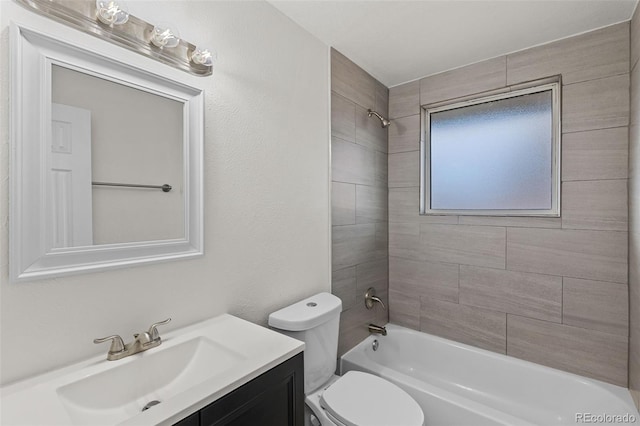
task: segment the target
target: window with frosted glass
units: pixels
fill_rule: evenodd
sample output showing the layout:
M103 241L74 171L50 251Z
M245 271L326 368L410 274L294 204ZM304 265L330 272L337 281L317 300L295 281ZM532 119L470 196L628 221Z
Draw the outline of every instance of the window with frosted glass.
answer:
M438 214L535 215L558 216L558 189L559 133L557 83L506 93L500 97L494 96L458 104L425 110L426 138L428 145L423 163L422 174L425 180L423 187L423 213Z

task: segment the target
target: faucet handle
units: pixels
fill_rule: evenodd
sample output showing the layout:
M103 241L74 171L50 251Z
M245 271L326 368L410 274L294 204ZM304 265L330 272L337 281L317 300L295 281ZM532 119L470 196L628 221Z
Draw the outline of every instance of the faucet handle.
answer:
M167 318L166 320L155 323L151 325L148 331L151 341L161 340L157 329L158 326L168 324L171 320L171 318Z
M104 343L110 340L112 341L109 351L109 354L115 354L123 352L125 350L125 346L122 338L118 335L114 335L106 337L93 339L94 344Z
M386 307L382 300L378 297L376 295L375 288L371 287L372 288L369 288L365 294L365 305L367 309L372 309L374 305L374 302L380 303L383 309L386 309Z

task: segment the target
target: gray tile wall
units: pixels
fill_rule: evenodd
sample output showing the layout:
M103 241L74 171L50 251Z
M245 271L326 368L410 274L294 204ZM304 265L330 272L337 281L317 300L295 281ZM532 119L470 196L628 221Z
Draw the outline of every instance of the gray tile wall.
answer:
M395 121L389 133L389 277L390 318L392 322L523 359L626 386L628 382L629 315L628 308L628 167L630 82L629 23L622 23L575 37L464 67L391 88L389 99L390 116ZM562 125L562 218L518 218L418 215L420 105L441 102L558 74L562 75ZM631 383L637 390L640 385L640 291L637 278L640 274L634 243L640 241L631 213L632 291L631 324ZM640 197L632 179L630 187L632 207ZM640 120L637 108L631 118L632 134ZM631 164L631 177L640 169L640 150L637 164ZM634 68L631 80L640 84Z
M629 313L630 317L629 326L629 386L636 403L640 410L640 134L638 126L640 125L640 67L637 60L640 56L640 10L637 8L631 22L631 104L629 138L629 291Z
M331 49L332 81L331 105L332 114L332 292L342 299L343 307L340 324L339 356L368 336L367 324L372 323L383 325L388 321L388 312L377 306L372 310L367 310L364 305L364 294L369 287L376 288L378 295L386 302L388 298L388 205L387 172L388 130L381 128L379 120L367 117L367 109L374 109L384 116L388 116L389 102L388 89L339 52Z

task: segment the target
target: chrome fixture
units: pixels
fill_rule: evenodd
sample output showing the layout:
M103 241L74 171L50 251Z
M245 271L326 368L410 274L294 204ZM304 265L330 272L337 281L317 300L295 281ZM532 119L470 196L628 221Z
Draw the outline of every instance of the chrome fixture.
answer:
M94 181L91 185L98 186L103 186L124 187L141 188L160 189L164 192L171 192L172 186L168 184L158 185L131 184L124 183L104 182L98 182Z
M380 303L383 309L386 309L386 307L382 300L378 297L377 298L375 288L371 287L366 291L365 296L365 305L367 309L372 309L374 306L374 302Z
M381 122L382 129L383 128L387 128L391 123L391 121L385 118L375 111L368 109L368 116L369 118L373 116L371 115L375 115Z
M180 40L178 32L174 29L170 28L169 24L161 24L154 26L152 32L150 42L155 46L161 48L172 48L178 46Z
M94 339L95 344L103 343L111 340L112 342L107 355L107 360L111 361L121 359L137 353L142 352L160 345L162 341L158 332L157 327L169 323L171 318L165 320L151 325L148 331L134 334L134 340L131 342L125 345L122 338L118 335L114 335L103 338Z
M197 49L196 45L181 40L176 32L160 24L156 25L147 22L128 13L126 8L122 3L111 0L81 1L59 0L15 0L20 4L30 10L84 32L150 58L198 76L207 76L212 74L212 66L192 60L193 54ZM159 34L154 31L160 29Z
M379 343L377 339L374 339L373 344L372 342L372 347L373 351L377 351L379 347Z
M197 46L190 56L191 60L193 63L212 67L217 59L217 53L214 51L212 52L207 49L202 49Z
M99 21L107 25L121 25L126 23L129 18L129 13L123 5L114 1L106 0L96 0L96 16Z
M380 326L373 324L369 324L368 327L369 332L375 334L382 334L380 335L385 336L387 335L387 331L385 327L384 326Z

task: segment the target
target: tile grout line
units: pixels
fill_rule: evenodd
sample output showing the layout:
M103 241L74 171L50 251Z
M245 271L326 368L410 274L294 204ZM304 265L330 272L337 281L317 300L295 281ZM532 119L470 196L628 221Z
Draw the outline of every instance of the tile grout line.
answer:
M504 227L504 236L505 234L504 242L505 240L504 249L504 270L508 270L508 249L507 251L508 245L508 227Z
M564 282L565 278L563 275L562 279L561 284L562 293L561 291L561 324L565 324L564 311L564 301L565 303L564 296Z
M458 271L457 278L457 303L460 304L460 284L461 268L461 264L458 264L457 271Z
M505 355L509 355L508 352L508 328L509 314L505 313Z

